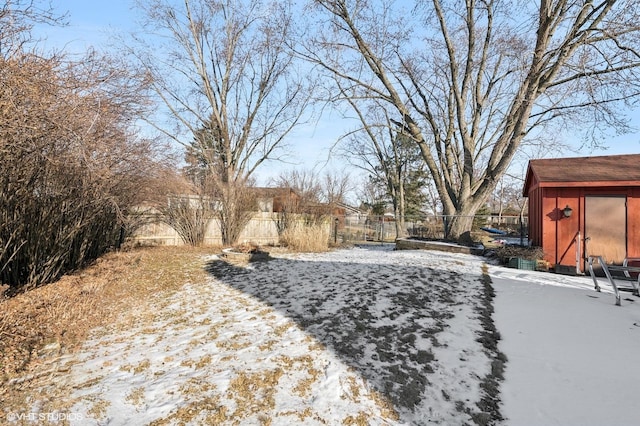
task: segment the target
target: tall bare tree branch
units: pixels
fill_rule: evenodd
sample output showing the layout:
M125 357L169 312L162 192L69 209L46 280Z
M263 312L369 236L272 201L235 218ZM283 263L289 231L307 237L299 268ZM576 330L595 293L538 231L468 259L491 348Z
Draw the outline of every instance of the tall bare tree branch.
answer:
M165 117L149 117L152 124L164 134L188 149L191 158L198 158L198 163L207 170L210 196L220 198L223 206L219 211L221 227L240 227L244 225L228 223L241 214L226 215L230 207L243 208L233 191L246 192L240 188L266 160L276 158L285 145L287 135L300 124L311 97L308 77L296 72L295 59L289 48L295 28L290 1L216 0L183 0L179 3L169 0L146 0L137 2L147 17L145 31L130 51L140 65L152 76L157 96L167 113ZM240 235L227 229L222 229L223 235ZM160 45L152 43L162 36L166 42Z
M593 134L593 130L605 131L613 126L619 131L629 128L620 115L638 100L640 93L640 4L631 0L540 0L534 3L503 0L469 0L462 2L443 0L414 1L413 9L388 0L314 0L309 5L321 31L298 53L350 88L354 101L362 104L380 103L390 116L402 124L419 148L440 197L445 215L459 215L450 222L450 236L455 237L470 229L474 213L488 198L523 143L532 143L551 129L564 128ZM334 94L342 89L336 85Z

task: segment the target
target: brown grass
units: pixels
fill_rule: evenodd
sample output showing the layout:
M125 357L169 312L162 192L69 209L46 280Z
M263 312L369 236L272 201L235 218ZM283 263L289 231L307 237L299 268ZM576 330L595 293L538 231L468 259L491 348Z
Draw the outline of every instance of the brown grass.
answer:
M280 237L280 241L292 251L301 252L326 252L329 248L329 242L331 235L331 228L326 224L314 224L308 225L300 222L296 222L289 228L284 231Z
M239 372L230 382L227 396L235 401L235 411L231 414L231 418L235 419L234 424L242 424L240 420L254 414L270 412L275 408L275 402L276 386L280 378L284 374L284 370L280 368L257 372ZM269 419L261 419L261 424L270 424Z
M312 385L318 381L323 372L318 369L314 368L315 361L313 357L309 355L299 356L294 358L283 355L277 358L278 364L283 367L285 371L303 371L307 374L306 378L300 380L292 390L296 394L304 398L308 397L311 393Z
M369 416L365 413L360 411L357 415L353 416L347 416L343 421L343 425L350 426L367 426L370 424L369 421Z
M144 402L144 388L142 387L137 387L132 390L126 395L125 400L133 405L137 406L141 406Z
M76 350L87 338L91 330L99 330L112 324L124 313L135 307L137 311L157 294L169 294L180 289L187 281L196 282L207 279L199 256L219 252L219 248L156 247L135 249L106 255L87 268L75 274L66 276L57 282L0 301L0 396L5 402L23 400L39 377L50 373L51 360ZM8 380L21 385L7 385Z
M213 397L204 397L198 400L190 402L186 405L179 408L167 417L153 421L148 425L153 426L171 425L176 424L183 425L189 423L194 423L197 418L205 412L206 418L203 424L214 425L221 424L228 419L227 408L220 404L219 397Z
M100 259L93 265L73 275L66 276L58 282L0 301L0 399L5 410L21 411L34 400L49 398L56 401L57 409L72 407L74 400L66 401L64 408L57 396L67 391L53 389L49 382L54 374L59 375L68 365L56 361L78 349L91 336L113 333L113 324L125 327L132 322L139 323L148 312L157 313L163 304L170 304L171 295L183 288L184 284L203 282L208 278L200 256L221 252L218 248L166 247L151 247L110 254ZM276 385L287 369L295 368L307 372L292 390L301 397L309 397L312 385L323 375L314 365L312 356L282 357L277 368L258 372L240 372L230 382L226 398L233 400L232 408L225 407L218 396L210 396L212 388L208 383L193 383L188 393L194 392L194 400L181 407L165 418L151 423L159 425L205 420L209 424L217 424L234 419L234 424L241 424L242 420L274 409ZM398 418L390 403L382 396L372 390L372 396L385 415L392 419ZM126 396L126 401L137 406L144 403L144 388L133 388ZM121 369L136 373L143 373L149 370L150 360L143 359L136 363L124 365ZM249 335L235 335L230 341L229 350L238 349L253 343ZM97 418L103 417L110 403L97 398L89 412ZM206 355L196 359L183 361L193 368L205 368L212 363L212 356ZM362 424L366 417L359 413L344 420L347 424ZM321 420L311 409L296 414L301 419L309 417ZM292 327L288 324L275 328L276 337L285 333ZM263 309L259 314L274 320L272 309ZM94 386L99 377L76 386ZM271 419L259 416L260 424L270 425ZM173 358L167 357L165 362L171 362ZM325 244L329 238L322 237ZM317 350L324 349L318 344Z

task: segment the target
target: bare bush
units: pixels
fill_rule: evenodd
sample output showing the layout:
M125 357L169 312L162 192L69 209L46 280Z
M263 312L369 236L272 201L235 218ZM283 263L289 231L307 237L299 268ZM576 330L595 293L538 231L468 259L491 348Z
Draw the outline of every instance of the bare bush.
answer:
M238 241L241 233L251 219L257 208L257 203L255 192L252 188L252 181L248 181L244 179L236 179L238 180L226 182L217 182L214 193L217 195L218 205L215 211L215 215L219 221L223 245L233 245Z
M169 196L168 205L162 210L163 216L163 220L175 230L185 243L195 247L201 246L204 242L207 226L213 214L209 200L202 196Z
M127 213L140 199L152 179L152 142L134 139L128 126L137 110L138 88L130 87L126 73L112 63L94 55L79 63L68 63L57 57L46 58L24 52L0 59L0 159L0 281L15 288L54 281L66 271L79 268L120 243L127 225Z
M158 207L163 221L174 229L186 244L196 247L203 245L207 229L209 222L214 215L214 203L210 196L206 195L206 191L198 184L194 184L187 179L181 176L173 176L172 183L169 190L170 194L166 200Z
M516 246L510 245L506 245L501 247L496 248L495 251L497 256L503 264L507 264L511 258L516 257L528 260L539 260L544 258L544 253L540 247Z

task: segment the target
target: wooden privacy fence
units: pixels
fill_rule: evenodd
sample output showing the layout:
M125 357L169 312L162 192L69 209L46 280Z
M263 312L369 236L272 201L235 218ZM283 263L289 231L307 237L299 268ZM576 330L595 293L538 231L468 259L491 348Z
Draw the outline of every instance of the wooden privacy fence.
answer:
M330 227L330 242L346 242L382 241L393 242L397 237L394 216L367 216L363 215L356 217L348 216L334 216L326 220L326 226ZM173 228L162 221L160 213L147 213L141 216L141 223L145 223L132 235L133 242L144 245L184 245L183 240ZM239 243L251 242L260 245L278 244L279 240L277 225L279 214L270 212L256 212L243 231L239 239ZM405 218L406 236L431 239L444 239L447 217L443 216L433 215L432 216L410 217ZM480 217L479 224L483 226L493 226L514 234L527 231L526 217L524 223L520 223L520 217L502 217L498 220L494 217ZM204 245L222 245L222 240L219 225L217 219L210 219L204 241Z
M132 236L132 240L136 243L143 245L184 245L185 243L176 231L169 225L163 222L160 213L147 213L141 219L143 225L136 230ZM241 234L239 241L240 243L249 242L261 245L277 244L279 239L277 228L277 219L278 215L273 213L257 212L249 222ZM211 219L208 224L204 240L204 245L222 245L222 238L218 221L217 219Z

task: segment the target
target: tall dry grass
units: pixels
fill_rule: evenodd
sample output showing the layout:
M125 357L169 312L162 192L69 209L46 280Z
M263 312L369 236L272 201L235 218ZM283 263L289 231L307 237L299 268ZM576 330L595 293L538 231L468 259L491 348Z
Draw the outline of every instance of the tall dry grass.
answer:
M317 223L309 224L302 222L295 222L281 233L279 241L293 251L302 252L324 252L329 250L329 242L331 235L331 227L324 223Z

